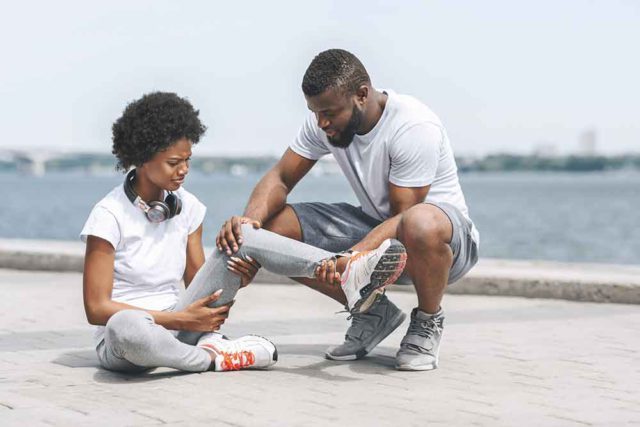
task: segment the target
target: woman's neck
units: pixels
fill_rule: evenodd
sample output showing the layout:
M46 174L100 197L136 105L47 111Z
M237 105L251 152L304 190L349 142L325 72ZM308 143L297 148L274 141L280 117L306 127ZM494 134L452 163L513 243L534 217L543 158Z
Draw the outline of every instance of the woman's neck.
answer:
M154 184L144 173L137 169L135 179L133 185L136 193L143 201L148 202L155 200L162 200L163 193L163 189Z

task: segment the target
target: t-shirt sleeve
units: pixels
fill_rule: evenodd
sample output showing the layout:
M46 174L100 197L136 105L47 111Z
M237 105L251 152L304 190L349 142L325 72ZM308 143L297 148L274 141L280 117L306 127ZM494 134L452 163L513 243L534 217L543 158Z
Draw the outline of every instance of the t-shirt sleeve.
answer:
M438 166L443 138L442 128L432 123L421 123L410 128L393 141L390 150L391 163L389 181L397 186L410 187L423 187L432 184L435 178Z
M190 196L189 201L190 206L188 210L189 213L188 218L188 234L191 234L197 230L199 226L203 223L207 209L205 205L196 197L192 195Z
M316 124L314 114L310 113L307 117L300 130L290 147L296 153L310 160L317 160L330 152L320 137L318 133L319 130Z
M81 240L86 243L88 235L96 236L109 242L115 250L117 248L121 238L120 228L116 218L108 209L103 206L98 205L93 208L80 234Z

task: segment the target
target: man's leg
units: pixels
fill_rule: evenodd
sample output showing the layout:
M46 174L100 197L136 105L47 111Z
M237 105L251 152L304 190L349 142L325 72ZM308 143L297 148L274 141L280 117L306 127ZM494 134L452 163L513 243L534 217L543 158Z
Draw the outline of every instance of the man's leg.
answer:
M456 207L445 203L437 204L425 203L411 208L402 215L397 228L398 238L406 245L409 258L408 265L408 272L414 284L418 298L418 307L414 308L411 314L411 321L396 358L396 368L403 370L430 370L438 367L439 348L444 326L444 312L440 307L446 285L462 277L477 262L477 247L471 236L471 224Z
M288 206L264 226L269 229L295 239L300 239L306 243L334 252L340 252L354 247L381 222L367 216L358 208L347 204L301 203ZM350 317L351 325L346 332L344 344L327 349L326 357L335 360L351 360L363 357L404 322L406 316L384 294L373 307L366 313L355 314ZM346 299L340 287L322 284L312 279L295 279L311 288L331 297L342 305L346 305ZM363 249L375 249L386 239L382 238ZM340 258L339 262L346 263L347 258ZM339 265L340 272L345 266Z
M397 229L397 237L406 247L408 258L406 269L413 282L418 298L418 308L423 312L433 314L439 310L453 261L453 254L450 246L453 230L452 223L446 214L439 208L430 204L420 204L409 209L402 214Z
M446 284L461 278L477 261L477 249L470 237L470 224L455 207L447 204L435 205L429 203L417 205L400 214L381 223L369 218L356 208L343 204L304 203L294 205L281 213L268 226L276 232L282 232L313 245L336 251L352 248L359 250L369 250L375 248L386 238L396 238L405 245L408 255L406 271L414 284L418 298L418 306L414 314L438 314ZM342 360L362 357L397 327L400 311L384 296L369 314L355 316L344 344L328 351L327 357ZM321 285L311 280L304 283L330 296L341 302L340 296L323 290ZM442 323L442 317L436 317L434 321ZM411 316L419 320L420 316Z

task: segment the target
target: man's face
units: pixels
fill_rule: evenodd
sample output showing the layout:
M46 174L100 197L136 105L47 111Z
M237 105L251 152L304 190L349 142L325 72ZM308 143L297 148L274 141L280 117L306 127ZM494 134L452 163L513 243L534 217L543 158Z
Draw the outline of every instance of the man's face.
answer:
M363 112L358 106L356 102L356 96L347 95L336 89L329 89L318 95L310 97L306 97L308 107L316 116L317 124L325 133L329 142L334 146L344 148L349 146L361 125L363 118Z

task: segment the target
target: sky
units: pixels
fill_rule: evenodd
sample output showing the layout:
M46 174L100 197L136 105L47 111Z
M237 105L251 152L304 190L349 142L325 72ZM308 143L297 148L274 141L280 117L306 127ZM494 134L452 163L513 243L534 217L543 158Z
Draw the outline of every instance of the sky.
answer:
M209 129L194 153L228 155L280 154L295 136L308 110L299 85L307 66L318 52L337 47L351 51L363 61L376 88L387 88L419 98L442 118L456 154L477 156L500 152L527 154L541 147L555 147L559 154L577 152L581 133L595 130L598 151L605 154L640 153L640 2L632 1L426 1L195 1L131 0L26 2L3 1L0 16L0 130L0 149L111 152L111 126L128 102L154 90L171 91L190 99Z

